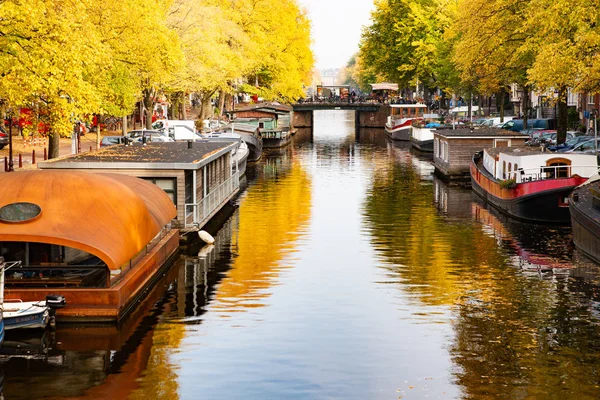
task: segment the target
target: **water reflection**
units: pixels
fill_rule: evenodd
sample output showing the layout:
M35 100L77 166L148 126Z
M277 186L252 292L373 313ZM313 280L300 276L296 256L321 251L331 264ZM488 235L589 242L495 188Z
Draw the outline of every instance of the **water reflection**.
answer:
M261 165L257 166L261 171L258 178L245 194L239 210L239 226L234 233L233 259L231 269L220 284L213 305L214 309L226 313L264 306L266 298L270 296L269 288L277 283L279 271L286 268L283 259L296 251L295 247L299 237L304 233L310 218L311 202L311 181L299 162L293 160L290 149L277 156L267 155Z
M572 246L569 229L525 224L508 219L485 204L468 189L448 185L434 177L428 158L414 153L405 145L388 141L381 130L355 130L351 113L325 113L314 130L298 132L291 147L275 152L266 151L262 161L248 169L248 187L209 230L216 238L215 244L182 256L179 262L121 326L60 327L54 336L20 339L19 350L29 352L32 357L2 359L0 371L5 375L4 392L7 398L299 398L410 399L435 398L504 398L583 399L600 397L600 268L580 260Z
M134 312L120 326L106 325L59 325L57 332L31 332L29 337L22 337L23 333L15 332L8 336L9 342L15 342L10 348L2 348L2 354L19 352L19 358L13 355L0 357L1 363L0 370L5 375L4 394L7 398L68 398L72 397L95 398L127 398L138 386L137 381L150 363L152 349L155 341L152 329L156 325L163 310L172 298L173 292L172 283L178 269L174 267L162 278ZM167 375L161 378L161 382L170 385L163 379L169 379Z

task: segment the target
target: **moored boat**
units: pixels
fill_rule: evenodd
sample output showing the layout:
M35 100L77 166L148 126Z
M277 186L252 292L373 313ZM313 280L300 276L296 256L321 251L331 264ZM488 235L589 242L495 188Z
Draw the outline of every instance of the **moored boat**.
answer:
M178 252L179 231L170 226L177 213L173 201L162 189L150 182L124 175L110 174L89 174L72 171L27 171L0 176L0 185L12 189L0 192L0 204L5 204L0 210L0 242L4 258L21 262L22 266L6 275L5 299L20 300L24 303L45 300L46 306L55 299L51 296L58 292L66 298L67 306L56 311L58 320L97 322L115 322L131 311L146 292L160 277ZM17 309L14 314L19 318L20 313Z
M571 219L573 238L573 242L578 249L597 263L600 263L600 177L596 175L587 182L580 186L574 189L570 198L569 207Z
M422 127L418 127L412 126L411 140L412 146L418 150L424 152L433 153L434 145L434 133L435 129Z
M411 141L411 129L413 120L423 117L427 110L427 106L423 104L392 104L390 107L390 114L385 125L385 132L394 140Z
M260 129L253 125L236 122L223 128L221 132L217 131L211 133L212 136L217 135L222 135L227 136L229 132L232 135L239 135L241 139L248 147L249 153L247 161L250 162L256 162L262 157L263 145L263 140L261 134Z
M280 148L286 146L291 143L292 135L290 129L261 129L261 133L263 140L263 148Z
M548 223L566 223L570 222L569 207L569 195L575 187L583 183L598 170L596 156L585 154L562 154L548 153L524 147L486 149L473 157L470 167L471 182L473 190L486 201L508 215L521 220Z

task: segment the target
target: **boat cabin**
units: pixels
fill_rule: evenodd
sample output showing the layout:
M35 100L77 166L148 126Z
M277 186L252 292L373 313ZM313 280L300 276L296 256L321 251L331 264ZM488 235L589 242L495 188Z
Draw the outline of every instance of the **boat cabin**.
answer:
M513 180L517 183L560 178L568 178L574 175L578 175L582 177L588 177L597 172L598 168L597 160L595 155L587 154L561 153L542 152L537 148L520 147L522 148L492 148L483 150L483 166L488 173L498 180Z
M423 118L426 113L427 115L428 109L425 104L391 104L390 107L390 118L395 121L397 120Z
M291 123L293 116L293 111L292 107L283 104L263 103L251 105L231 111L227 112L230 116L233 122L238 123L249 124L264 129L291 128Z
M460 129L451 129L437 130L433 132L433 159L436 172L446 179L453 180L470 180L469 169L470 163L474 154L480 152L485 148L508 147L513 147L524 146L527 139L528 135L513 132L500 129L486 128L476 129L462 128Z
M51 294L61 294L67 299L67 307L56 312L59 319L114 321L121 318L167 265L178 250L179 232L170 225L176 214L175 206L167 194L153 183L125 175L109 174L89 174L73 171L27 171L24 172L0 174L0 186L8 189L0 192L0 255L7 261L21 261L22 267L9 269L5 275L5 298L26 301L39 301Z
M176 207L177 212L173 225L181 229L202 228L239 190L239 167L232 163L232 155L240 145L241 139L219 141L171 142L110 146L96 151L77 154L38 163L38 168L45 170L74 170L93 173L111 173L133 176L153 183L164 191Z

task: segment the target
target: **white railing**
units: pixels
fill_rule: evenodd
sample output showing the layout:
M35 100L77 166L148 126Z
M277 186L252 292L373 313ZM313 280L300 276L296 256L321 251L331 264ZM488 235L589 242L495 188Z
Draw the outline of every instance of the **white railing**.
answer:
M210 191L207 196L195 203L185 203L185 228L204 225L217 209L233 194L239 190L239 172L235 172L231 177L226 180L217 187ZM193 218L191 222L189 221L190 213Z
M588 177L598 172L598 165L593 166L542 166L535 168L522 169L506 174L511 179L515 179L516 183L520 183L543 180L561 178L568 178L575 174L577 174L583 177Z

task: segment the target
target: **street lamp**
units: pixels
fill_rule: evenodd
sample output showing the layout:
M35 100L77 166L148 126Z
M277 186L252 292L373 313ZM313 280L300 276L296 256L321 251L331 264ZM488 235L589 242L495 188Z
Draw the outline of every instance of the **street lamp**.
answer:
M6 172L14 172L13 152L12 137L13 113L14 114L12 110L8 110L7 112L9 127L9 158L8 171Z

